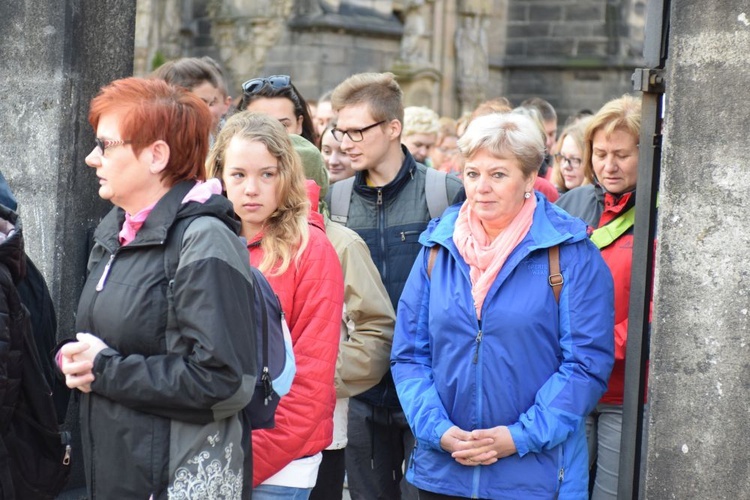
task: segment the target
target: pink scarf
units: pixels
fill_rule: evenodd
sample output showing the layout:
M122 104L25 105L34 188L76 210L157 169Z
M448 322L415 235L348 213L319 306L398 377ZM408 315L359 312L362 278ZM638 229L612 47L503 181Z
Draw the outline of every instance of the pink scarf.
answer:
M119 233L119 239L122 246L127 245L133 241L150 213L153 209L157 202L155 202L133 215L125 214L125 221ZM201 203L205 203L212 194L221 194L222 190L220 180L215 178L204 182L198 181L194 187L187 194L182 201L183 204L191 201L195 201Z
M536 204L535 195L525 201L520 211L508 226L492 241L483 227L479 218L472 212L468 200L461 208L455 224L453 238L459 252L470 267L470 275L472 286L472 295L478 319L481 319L481 312L483 303L490 288L510 253L522 240L530 229Z

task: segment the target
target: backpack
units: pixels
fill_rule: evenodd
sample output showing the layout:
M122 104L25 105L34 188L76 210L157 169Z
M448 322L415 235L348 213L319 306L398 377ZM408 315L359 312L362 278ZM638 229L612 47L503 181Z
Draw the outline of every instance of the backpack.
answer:
M57 325L56 314L51 296L44 277L29 257L25 255L26 267L26 277L17 284L17 290L22 303L29 310L32 331L44 375L51 389L57 416L58 424L62 425L65 422L71 391L65 384L64 378L58 375L59 371L54 360L54 352L57 345Z
M53 398L32 332L29 311L21 302L15 287L10 287L6 294L9 303L11 332L23 337L17 341L21 348L21 379L18 397L8 427L0 440L0 447L4 445L9 459L11 480L10 486L3 481L3 490L13 490L15 498L39 500L53 499L64 487L70 474L71 440L70 433L60 431Z
M249 419L252 429L269 429L275 426L274 414L281 397L289 392L296 370L291 335L280 301L265 277L259 270L251 266L252 276L256 293L253 307L256 312L257 360L258 371L255 389L251 402L243 410L245 418ZM178 265L184 234L187 228L194 219L201 216L193 216L178 220L170 229L164 254L165 272L170 286L172 286Z
M435 218L440 216L450 204L446 180L447 174L436 170L432 168L427 168L425 182L425 194L427 207L431 218ZM334 183L330 187L330 217L332 221L345 225L348 219L349 209L355 178L354 176Z

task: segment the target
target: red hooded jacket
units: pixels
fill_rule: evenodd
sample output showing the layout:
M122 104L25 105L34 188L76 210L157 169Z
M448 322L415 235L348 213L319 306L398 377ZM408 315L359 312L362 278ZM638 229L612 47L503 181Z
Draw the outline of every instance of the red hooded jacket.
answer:
M343 277L338 257L325 233L323 217L319 213L311 211L309 218L309 242L299 259L294 260L282 275L266 277L279 298L291 331L297 371L290 392L282 397L275 415L275 428L252 431L253 464L253 487L257 486L296 459L316 454L326 448L332 442L333 416L335 402L334 375L340 339L340 326L343 304ZM262 233L248 244L251 265L258 266L264 254L259 244ZM318 186L308 180L307 188L312 200L318 200Z

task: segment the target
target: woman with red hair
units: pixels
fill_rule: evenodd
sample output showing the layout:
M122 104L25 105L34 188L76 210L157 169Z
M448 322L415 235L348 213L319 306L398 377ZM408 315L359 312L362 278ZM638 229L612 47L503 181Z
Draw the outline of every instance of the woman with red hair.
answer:
M196 95L158 80L126 78L104 87L91 103L89 120L96 133L95 146L85 160L98 177L99 196L116 205L97 227L76 319L76 338L62 346L57 359L69 387L80 390L82 445L89 498L249 498L252 474L249 450L249 427L239 413L252 398L257 370L253 304L254 287L246 249L240 240L232 206L222 195L218 180L204 182L211 116L207 105ZM168 265L169 248L179 248L179 260Z

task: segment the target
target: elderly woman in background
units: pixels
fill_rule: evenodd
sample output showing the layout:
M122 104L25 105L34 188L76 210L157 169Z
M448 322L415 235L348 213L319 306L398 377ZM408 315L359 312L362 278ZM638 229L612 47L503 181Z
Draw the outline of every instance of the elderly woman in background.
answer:
M404 117L401 141L407 148L417 162L432 167L432 163L430 157L436 142L439 129L439 116L436 112L429 108L421 106L409 106L404 109Z
M594 176L590 162L585 162L583 157L584 149L584 135L587 125L592 120L589 116L575 122L564 129L557 144L558 153L554 155L554 162L551 180L561 194L582 185L593 183Z
M449 117L441 117L439 120L440 127L438 132L436 144L431 153L432 166L437 170L457 175L460 179L463 162L457 145L458 138L457 131L457 121Z
M593 170L596 179L594 183L576 188L561 196L557 204L574 216L581 218L594 229L591 239L598 247L613 276L615 288L615 322L612 336L615 344L615 362L607 390L587 423L591 457L596 457L597 467L593 495L594 499L616 499L617 495L624 381L635 212L635 194L638 170L641 105L639 99L626 95L605 104L589 123L584 136L584 168Z
M585 224L565 214L532 189L544 151L544 139L530 118L519 114L493 114L474 119L458 143L466 159L464 174L467 202L448 208L440 219L433 220L419 240L425 246L416 261L399 302L391 362L398 394L417 441L406 477L420 489L420 498L523 498L527 499L584 498L588 495L588 458L583 422L604 391L612 365L612 280L602 258L587 236Z
M96 133L96 145L85 160L98 177L99 196L116 205L97 227L76 319L77 339L63 345L57 358L68 386L82 391L80 408L84 463L89 498L250 498L249 426L240 413L251 399L257 374L253 303L254 289L247 253L239 237L232 204L222 196L219 181L204 182L211 118L209 108L193 93L160 80L126 78L104 87L91 104L89 120ZM171 247L180 250L171 275L167 276L165 257Z

